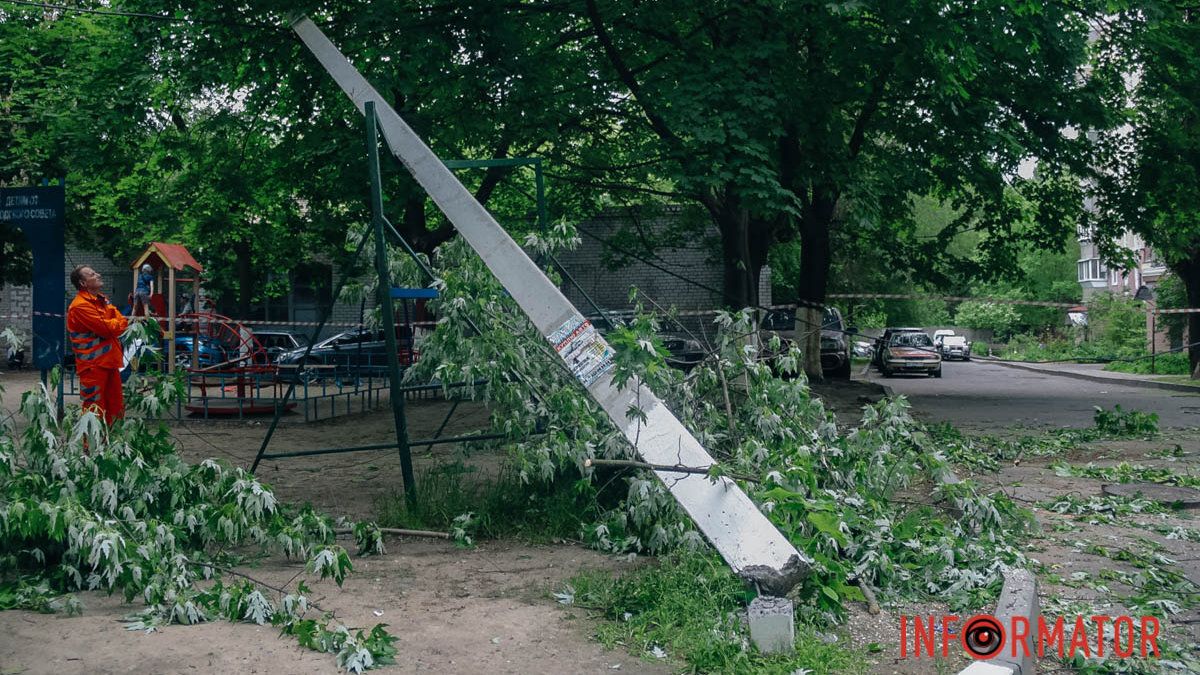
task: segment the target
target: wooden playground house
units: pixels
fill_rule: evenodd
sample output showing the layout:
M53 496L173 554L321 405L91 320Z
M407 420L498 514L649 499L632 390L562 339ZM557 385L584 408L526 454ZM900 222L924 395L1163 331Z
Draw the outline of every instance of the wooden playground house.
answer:
M151 311L166 322L164 333L168 353L166 362L169 372L174 372L176 365L176 325L178 314L178 284L192 283L193 306L200 297L200 285L203 268L184 246L152 241L147 247L131 264L135 289L142 265L148 264L152 267L155 280L150 305ZM192 349L193 368L198 366L199 349Z

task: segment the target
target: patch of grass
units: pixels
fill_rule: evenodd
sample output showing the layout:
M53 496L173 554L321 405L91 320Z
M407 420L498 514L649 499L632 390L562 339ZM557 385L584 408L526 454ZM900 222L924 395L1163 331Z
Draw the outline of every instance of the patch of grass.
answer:
M586 481L559 480L548 484L525 484L512 470L504 469L495 477L481 477L476 469L455 461L417 474L414 504L408 504L403 493L392 494L377 505L378 522L381 526L417 529L456 530L456 538L468 544L473 537L499 538L513 536L535 541L548 541L556 539L579 539L583 525L594 521L599 513L593 486Z
M1154 373L1168 375L1190 375L1190 366L1187 352L1177 352L1158 355L1154 358ZM1103 370L1139 374L1151 374L1151 360L1148 354L1138 360L1132 361L1118 361L1107 364Z
M601 572L589 572L573 578L563 592L556 594L560 602L599 612L603 618L595 637L609 649L620 645L633 654L654 660L658 654L685 663L690 671L732 673L859 673L867 667L864 655L818 639L813 630L798 624L796 650L793 654L762 655L753 648L740 614L755 594L714 555L682 551L660 559L659 564L617 577Z

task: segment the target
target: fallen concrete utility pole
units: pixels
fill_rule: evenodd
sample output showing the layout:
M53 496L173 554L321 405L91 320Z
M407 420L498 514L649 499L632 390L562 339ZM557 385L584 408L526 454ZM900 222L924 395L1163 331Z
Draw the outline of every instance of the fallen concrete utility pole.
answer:
M474 197L316 26L304 16L292 21L292 28L362 113L366 101L374 101L381 131L392 153L402 162L562 358L573 373L648 464L710 466L715 461L663 403L644 386L618 390L612 382L613 350ZM777 530L733 480L656 471L689 516L737 574L755 582L767 593L783 595L802 579L812 563ZM625 412L637 404L646 413L644 422L629 418Z

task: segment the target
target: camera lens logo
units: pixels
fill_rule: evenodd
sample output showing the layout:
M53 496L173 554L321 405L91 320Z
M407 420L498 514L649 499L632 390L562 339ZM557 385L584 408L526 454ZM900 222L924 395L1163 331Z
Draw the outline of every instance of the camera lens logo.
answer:
M962 642L967 652L973 657L980 660L990 658L1000 652L1004 642L1004 631L999 621L994 617L981 615L970 618L964 626Z

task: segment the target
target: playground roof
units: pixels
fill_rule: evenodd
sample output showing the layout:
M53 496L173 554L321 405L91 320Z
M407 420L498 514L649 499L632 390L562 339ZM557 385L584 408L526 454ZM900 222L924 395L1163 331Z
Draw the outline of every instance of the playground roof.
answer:
M169 266L181 271L187 269L193 270L198 273L203 272L203 267L195 260L184 246L159 242L151 242L143 252L131 264L131 269L136 269L149 260L154 267Z

